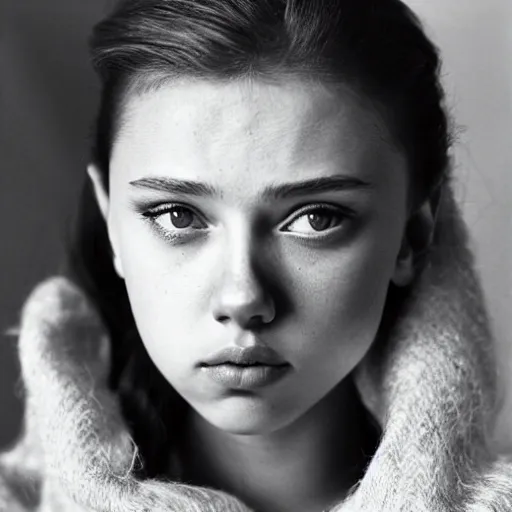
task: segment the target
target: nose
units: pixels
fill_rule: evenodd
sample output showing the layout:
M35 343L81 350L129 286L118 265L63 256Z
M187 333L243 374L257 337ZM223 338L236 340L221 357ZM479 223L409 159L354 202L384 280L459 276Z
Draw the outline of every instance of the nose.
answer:
M220 271L218 284L213 297L213 304L212 309L215 320L221 323L233 323L243 329L247 329L262 324L267 324L273 321L275 317L275 303L271 295L269 287L265 285L265 280L262 270L261 255L250 241L237 240L235 243L229 244L228 255L225 250L222 254L222 263L217 267Z

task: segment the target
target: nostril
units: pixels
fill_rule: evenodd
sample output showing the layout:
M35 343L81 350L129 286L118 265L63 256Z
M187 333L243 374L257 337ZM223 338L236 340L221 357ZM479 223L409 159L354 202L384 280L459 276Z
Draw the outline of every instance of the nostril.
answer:
M213 305L212 314L216 321L225 325L228 321L235 323L245 329L249 329L251 325L258 329L262 324L270 323L273 319L275 314L275 305L272 297L261 294L227 294L223 293L216 297L216 304Z

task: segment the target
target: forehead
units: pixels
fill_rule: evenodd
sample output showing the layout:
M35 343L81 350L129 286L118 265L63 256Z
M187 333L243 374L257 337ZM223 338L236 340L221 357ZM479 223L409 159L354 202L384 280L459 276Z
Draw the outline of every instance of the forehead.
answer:
M379 179L374 175L377 165L382 170L387 162L396 164L400 156L394 145L386 125L377 110L347 87L330 89L322 85L296 81L277 83L239 80L227 83L218 83L205 81L170 83L150 92L130 95L126 103L112 155L112 168L122 168L127 179L134 179L149 174L213 182L229 179L245 186L256 181L274 182L313 178L321 174L341 173L357 177Z

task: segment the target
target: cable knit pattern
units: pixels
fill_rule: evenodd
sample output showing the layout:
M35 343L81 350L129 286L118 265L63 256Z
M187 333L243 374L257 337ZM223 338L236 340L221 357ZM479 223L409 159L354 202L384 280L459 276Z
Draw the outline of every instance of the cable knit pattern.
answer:
M487 440L495 418L496 381L493 345L481 289L474 272L467 234L451 192L448 188L441 202L439 219L428 264L408 299L398 320L378 339L355 373L355 381L363 401L383 427L383 438L361 481L345 501L332 507L334 512L501 512L512 510L512 462L492 455ZM19 354L26 393L24 431L16 445L0 457L0 510L6 512L68 512L215 511L240 512L250 510L238 499L220 491L172 482L136 479L132 472L138 453L121 414L117 396L108 390L109 341L97 314L82 292L65 277L54 277L39 285L24 304L19 335Z

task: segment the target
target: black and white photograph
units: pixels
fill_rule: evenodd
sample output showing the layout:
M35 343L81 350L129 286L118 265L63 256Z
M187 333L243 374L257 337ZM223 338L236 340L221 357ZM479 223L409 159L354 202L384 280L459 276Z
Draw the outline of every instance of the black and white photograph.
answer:
M512 512L512 0L0 0L0 512Z

